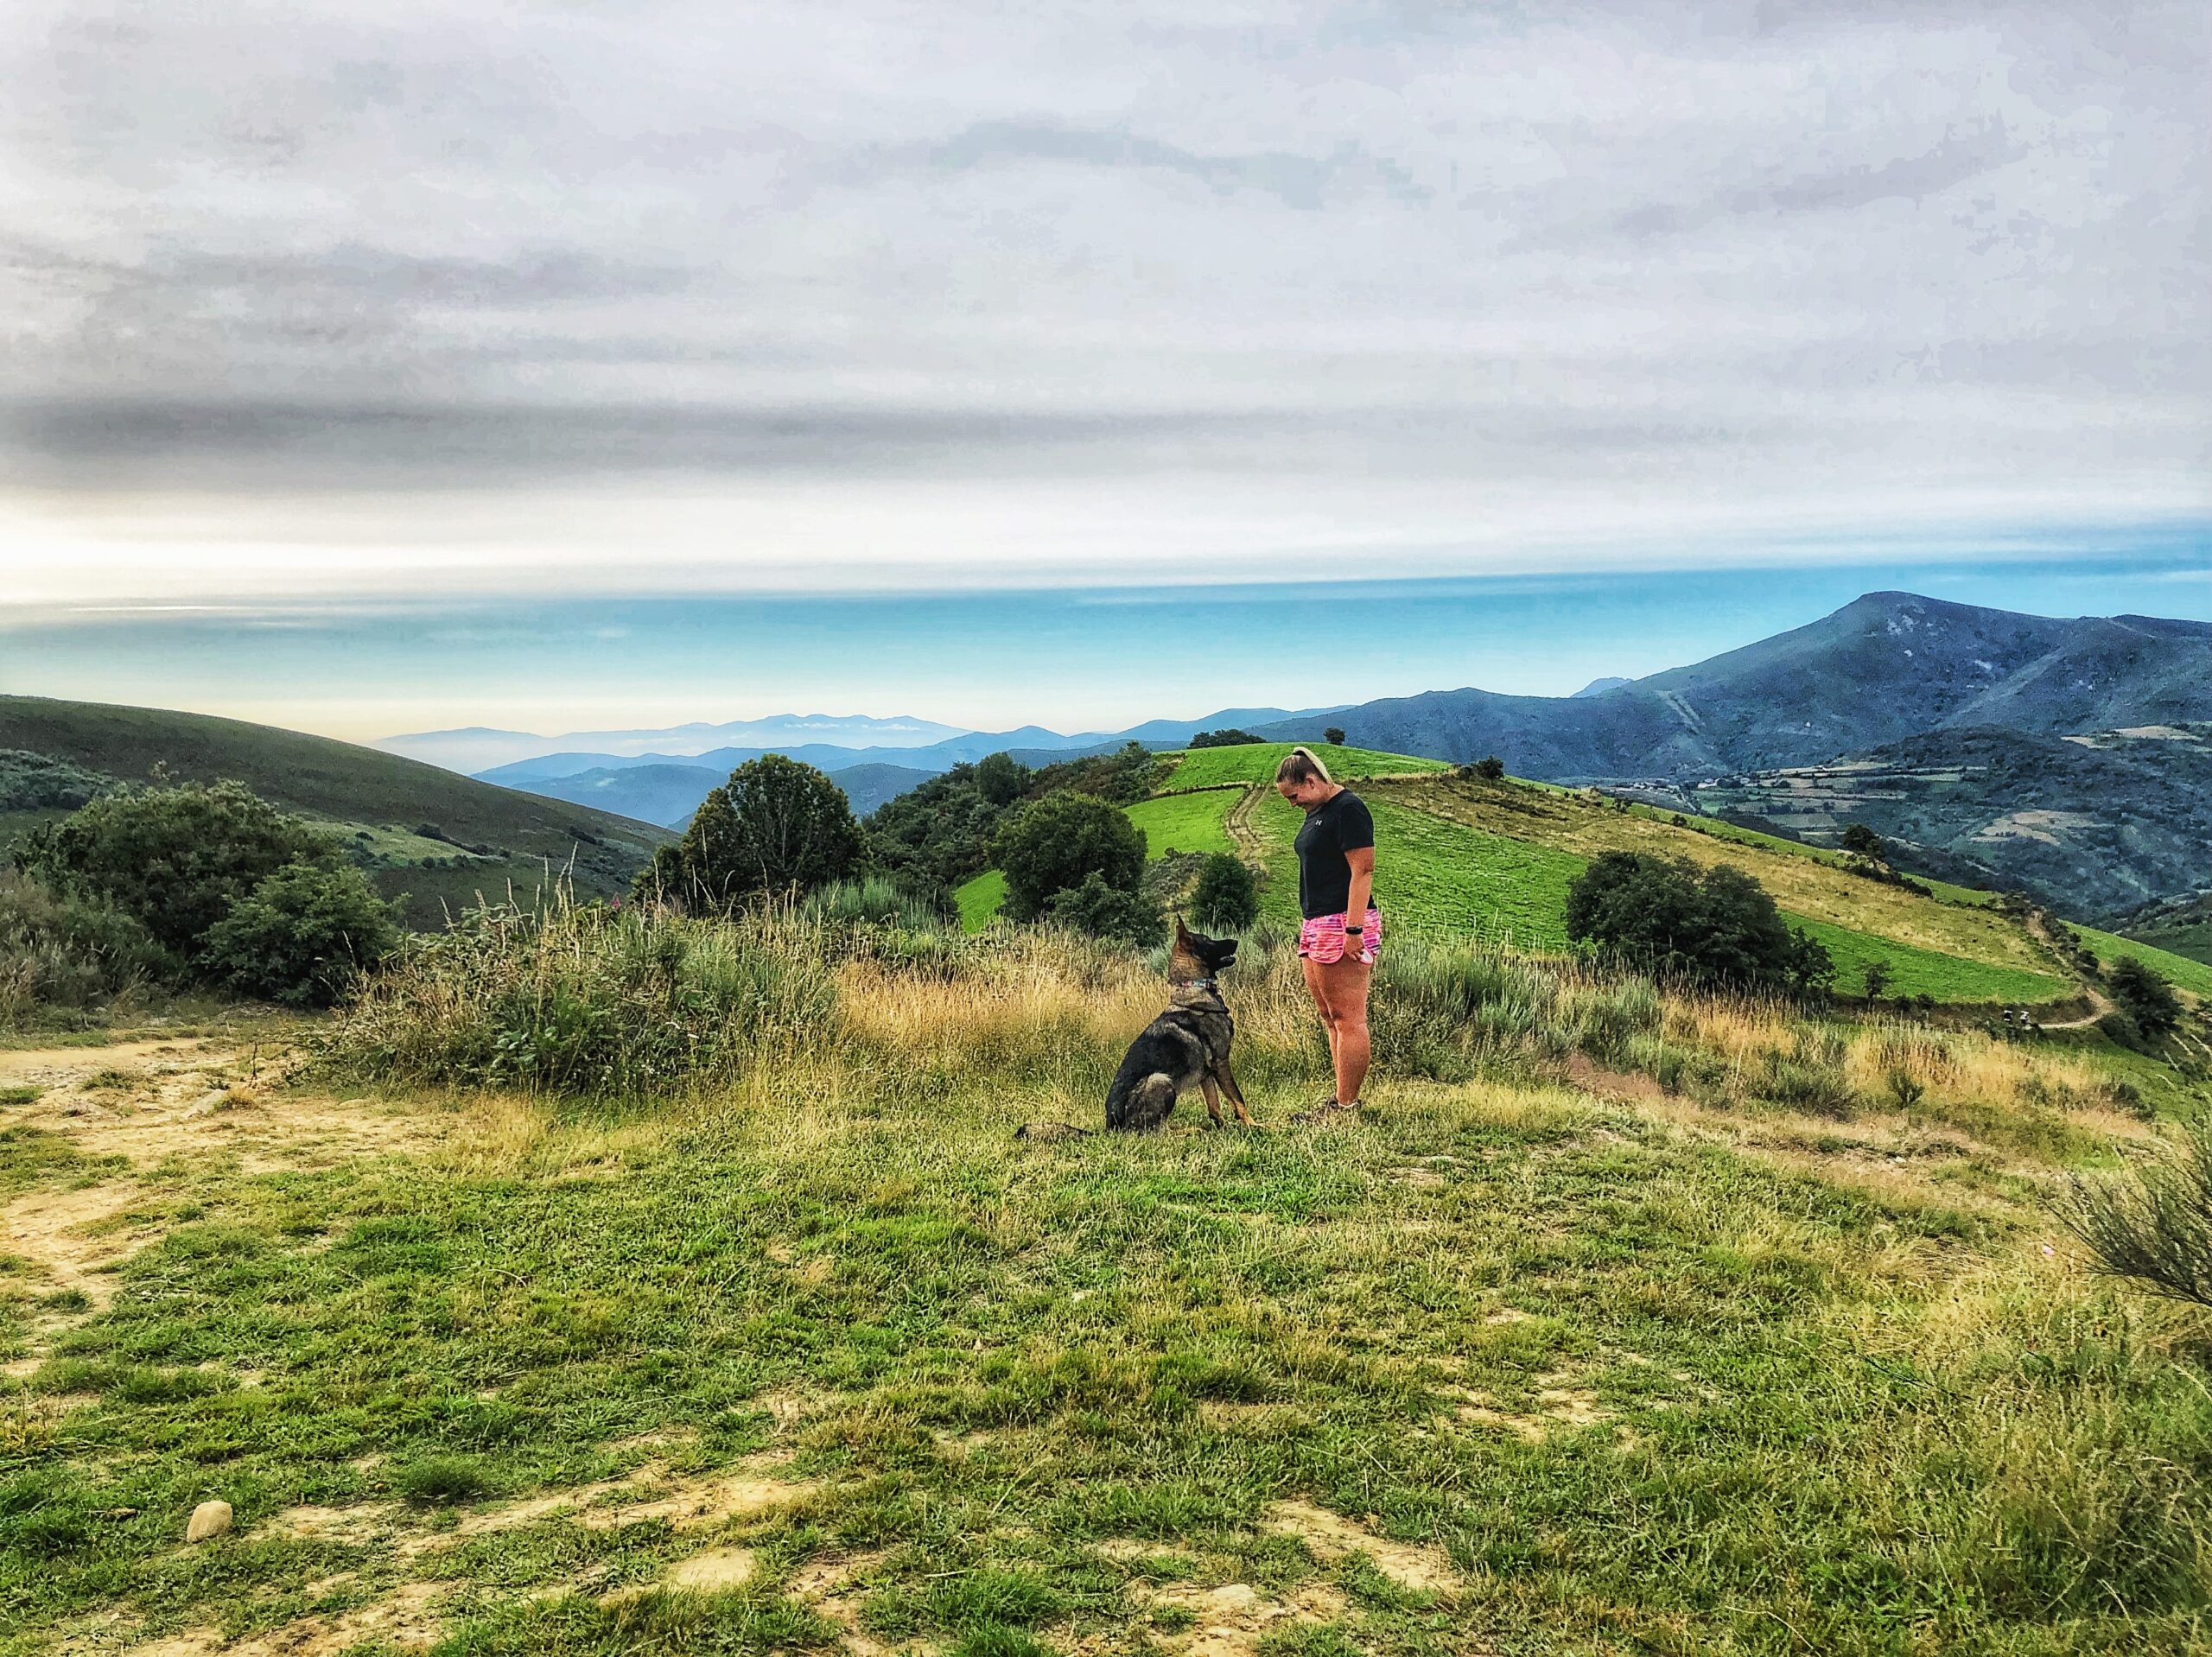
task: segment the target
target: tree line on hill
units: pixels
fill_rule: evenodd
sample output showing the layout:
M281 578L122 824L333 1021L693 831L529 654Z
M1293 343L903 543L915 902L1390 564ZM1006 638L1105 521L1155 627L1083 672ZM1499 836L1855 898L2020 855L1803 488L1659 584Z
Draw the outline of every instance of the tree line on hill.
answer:
M1136 943L1157 943L1166 931L1160 904L1145 890L1146 848L1142 834L1120 808L1147 797L1166 762L1134 742L1117 751L1032 769L1002 753L960 765L880 808L863 823L855 819L841 790L819 770L779 755L743 764L700 807L679 844L663 848L637 879L639 898L725 911L761 893L801 891L874 873L949 913L955 888L992 867L1002 870L1007 882L1006 914L1017 921L1044 921ZM1257 917L1253 874L1236 858L1219 854L1200 870L1192 906L1201 924L1239 926Z

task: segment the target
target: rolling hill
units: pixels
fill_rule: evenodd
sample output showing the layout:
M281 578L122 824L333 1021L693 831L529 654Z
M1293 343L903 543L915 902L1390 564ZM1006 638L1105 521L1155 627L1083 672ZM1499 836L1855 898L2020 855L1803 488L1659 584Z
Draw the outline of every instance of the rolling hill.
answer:
M2079 985L2037 938L1981 892L1939 886L1933 897L1851 873L1835 854L1721 824L1681 820L1593 794L1537 783L1457 777L1439 762L1376 751L1324 749L1337 776L1357 783L1376 815L1382 848L1377 894L1395 930L1481 936L1504 945L1551 954L1570 948L1562 924L1567 886L1591 859L1607 850L1633 850L1742 867L1764 884L1790 919L1826 944L1837 963L1839 989L1855 991L1873 962L1889 968L1893 995L1923 995L1948 1004L2054 1003L2075 995ZM1149 856L1233 850L1262 870L1262 917L1295 924L1294 838L1300 815L1266 784L1287 744L1195 751L1180 756L1154 796L1126 809L1146 835ZM969 925L985 924L1004 892L995 871L970 882L958 896ZM2202 968L2154 951L2147 957L2183 986L2196 989Z
M632 875L670 835L664 829L625 817L477 782L430 765L321 737L201 714L0 695L0 752L39 757L45 765L16 762L20 777L47 778L8 795L11 808L0 812L0 841L81 804L82 787L66 784L68 775L108 783L145 780L158 766L178 781L236 779L280 807L332 826L386 896L405 895L410 922L429 925L480 892L495 896L538 885L549 868L566 870L584 894L626 892Z

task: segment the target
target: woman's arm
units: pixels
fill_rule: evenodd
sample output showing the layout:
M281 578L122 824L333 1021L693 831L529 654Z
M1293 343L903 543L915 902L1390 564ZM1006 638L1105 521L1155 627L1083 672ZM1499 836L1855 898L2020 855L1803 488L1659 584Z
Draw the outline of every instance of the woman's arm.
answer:
M1362 924L1371 899L1375 848L1368 845L1344 853L1351 872L1346 914L1347 927Z

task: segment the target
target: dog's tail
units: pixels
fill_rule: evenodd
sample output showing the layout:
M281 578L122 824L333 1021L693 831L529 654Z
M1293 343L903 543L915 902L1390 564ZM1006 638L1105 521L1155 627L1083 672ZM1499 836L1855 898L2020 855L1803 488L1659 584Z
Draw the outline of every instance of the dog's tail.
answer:
M1052 1121L1033 1121L1021 1126L1015 1130L1015 1139L1036 1143L1052 1143L1069 1139L1090 1136L1092 1131L1071 1124Z

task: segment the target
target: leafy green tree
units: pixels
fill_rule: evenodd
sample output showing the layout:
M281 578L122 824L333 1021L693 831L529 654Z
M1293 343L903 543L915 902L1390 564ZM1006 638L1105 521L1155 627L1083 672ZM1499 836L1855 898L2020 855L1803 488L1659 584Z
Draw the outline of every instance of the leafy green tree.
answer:
M1004 807L1020 798L1032 776L1028 768L1014 760L1009 754L1000 752L988 756L976 765L975 782L977 793L986 803L995 807Z
M843 791L822 771L781 755L769 754L741 765L699 807L677 847L662 848L637 883L640 897L663 896L724 911L760 892L808 892L828 882L852 878L867 868L867 845Z
M1325 727L1323 734L1325 743L1330 746L1341 746L1346 743L1346 733L1343 727Z
M1098 871L1088 873L1080 886L1056 892L1046 902L1040 915L1044 920L1098 937L1114 939L1141 947L1160 943L1166 936L1166 921L1159 905L1141 892L1123 890L1109 884Z
M15 854L19 866L61 892L103 900L141 922L163 948L188 959L236 903L275 871L296 862L329 862L340 856L334 841L262 800L236 781L124 790L93 799L72 815L34 831Z
M2107 983L2114 1000L2144 1034L2155 1041L2171 1034L2180 1024L2183 1009L2167 980L2154 968L2134 957L2122 955L2108 968Z
M1602 953L1659 977L1700 986L1805 996L1821 993L1834 979L1833 961L1817 940L1785 924L1773 899L1754 878L1729 864L1717 864L1701 872L1688 860L1666 860L1640 853L1603 853L1570 886L1565 921L1569 937L1595 945Z
M1863 987L1864 998L1869 1005L1879 1000L1887 990L1892 980L1892 969L1887 962L1878 959L1867 961L1864 968Z
M346 862L328 860L290 862L262 879L207 933L197 964L207 975L238 993L298 1007L329 1006L340 999L367 972L397 948L401 936L392 907L379 898L359 868Z
M1192 901L1192 914L1202 928L1218 932L1241 931L1253 924L1259 916L1258 887L1251 869L1239 858L1230 853L1209 854L1201 867Z
M1840 840L1845 852L1878 863L1887 862L1887 847L1882 837L1867 824L1853 822L1846 827Z
M1094 873L1116 891L1135 892L1145 865L1143 835L1122 811L1107 802L1088 795L1063 792L1030 802L1007 816L994 841L995 860L1005 873L1007 887L1006 913L1015 921L1036 920L1056 893L1079 886Z
M1505 768L1502 760L1493 753L1477 762L1474 768L1478 775L1484 780L1494 781L1500 780L1505 776Z
M1233 746L1241 746L1259 743L1262 739L1250 733L1236 727L1225 727L1219 730L1195 733L1188 746L1192 750Z

